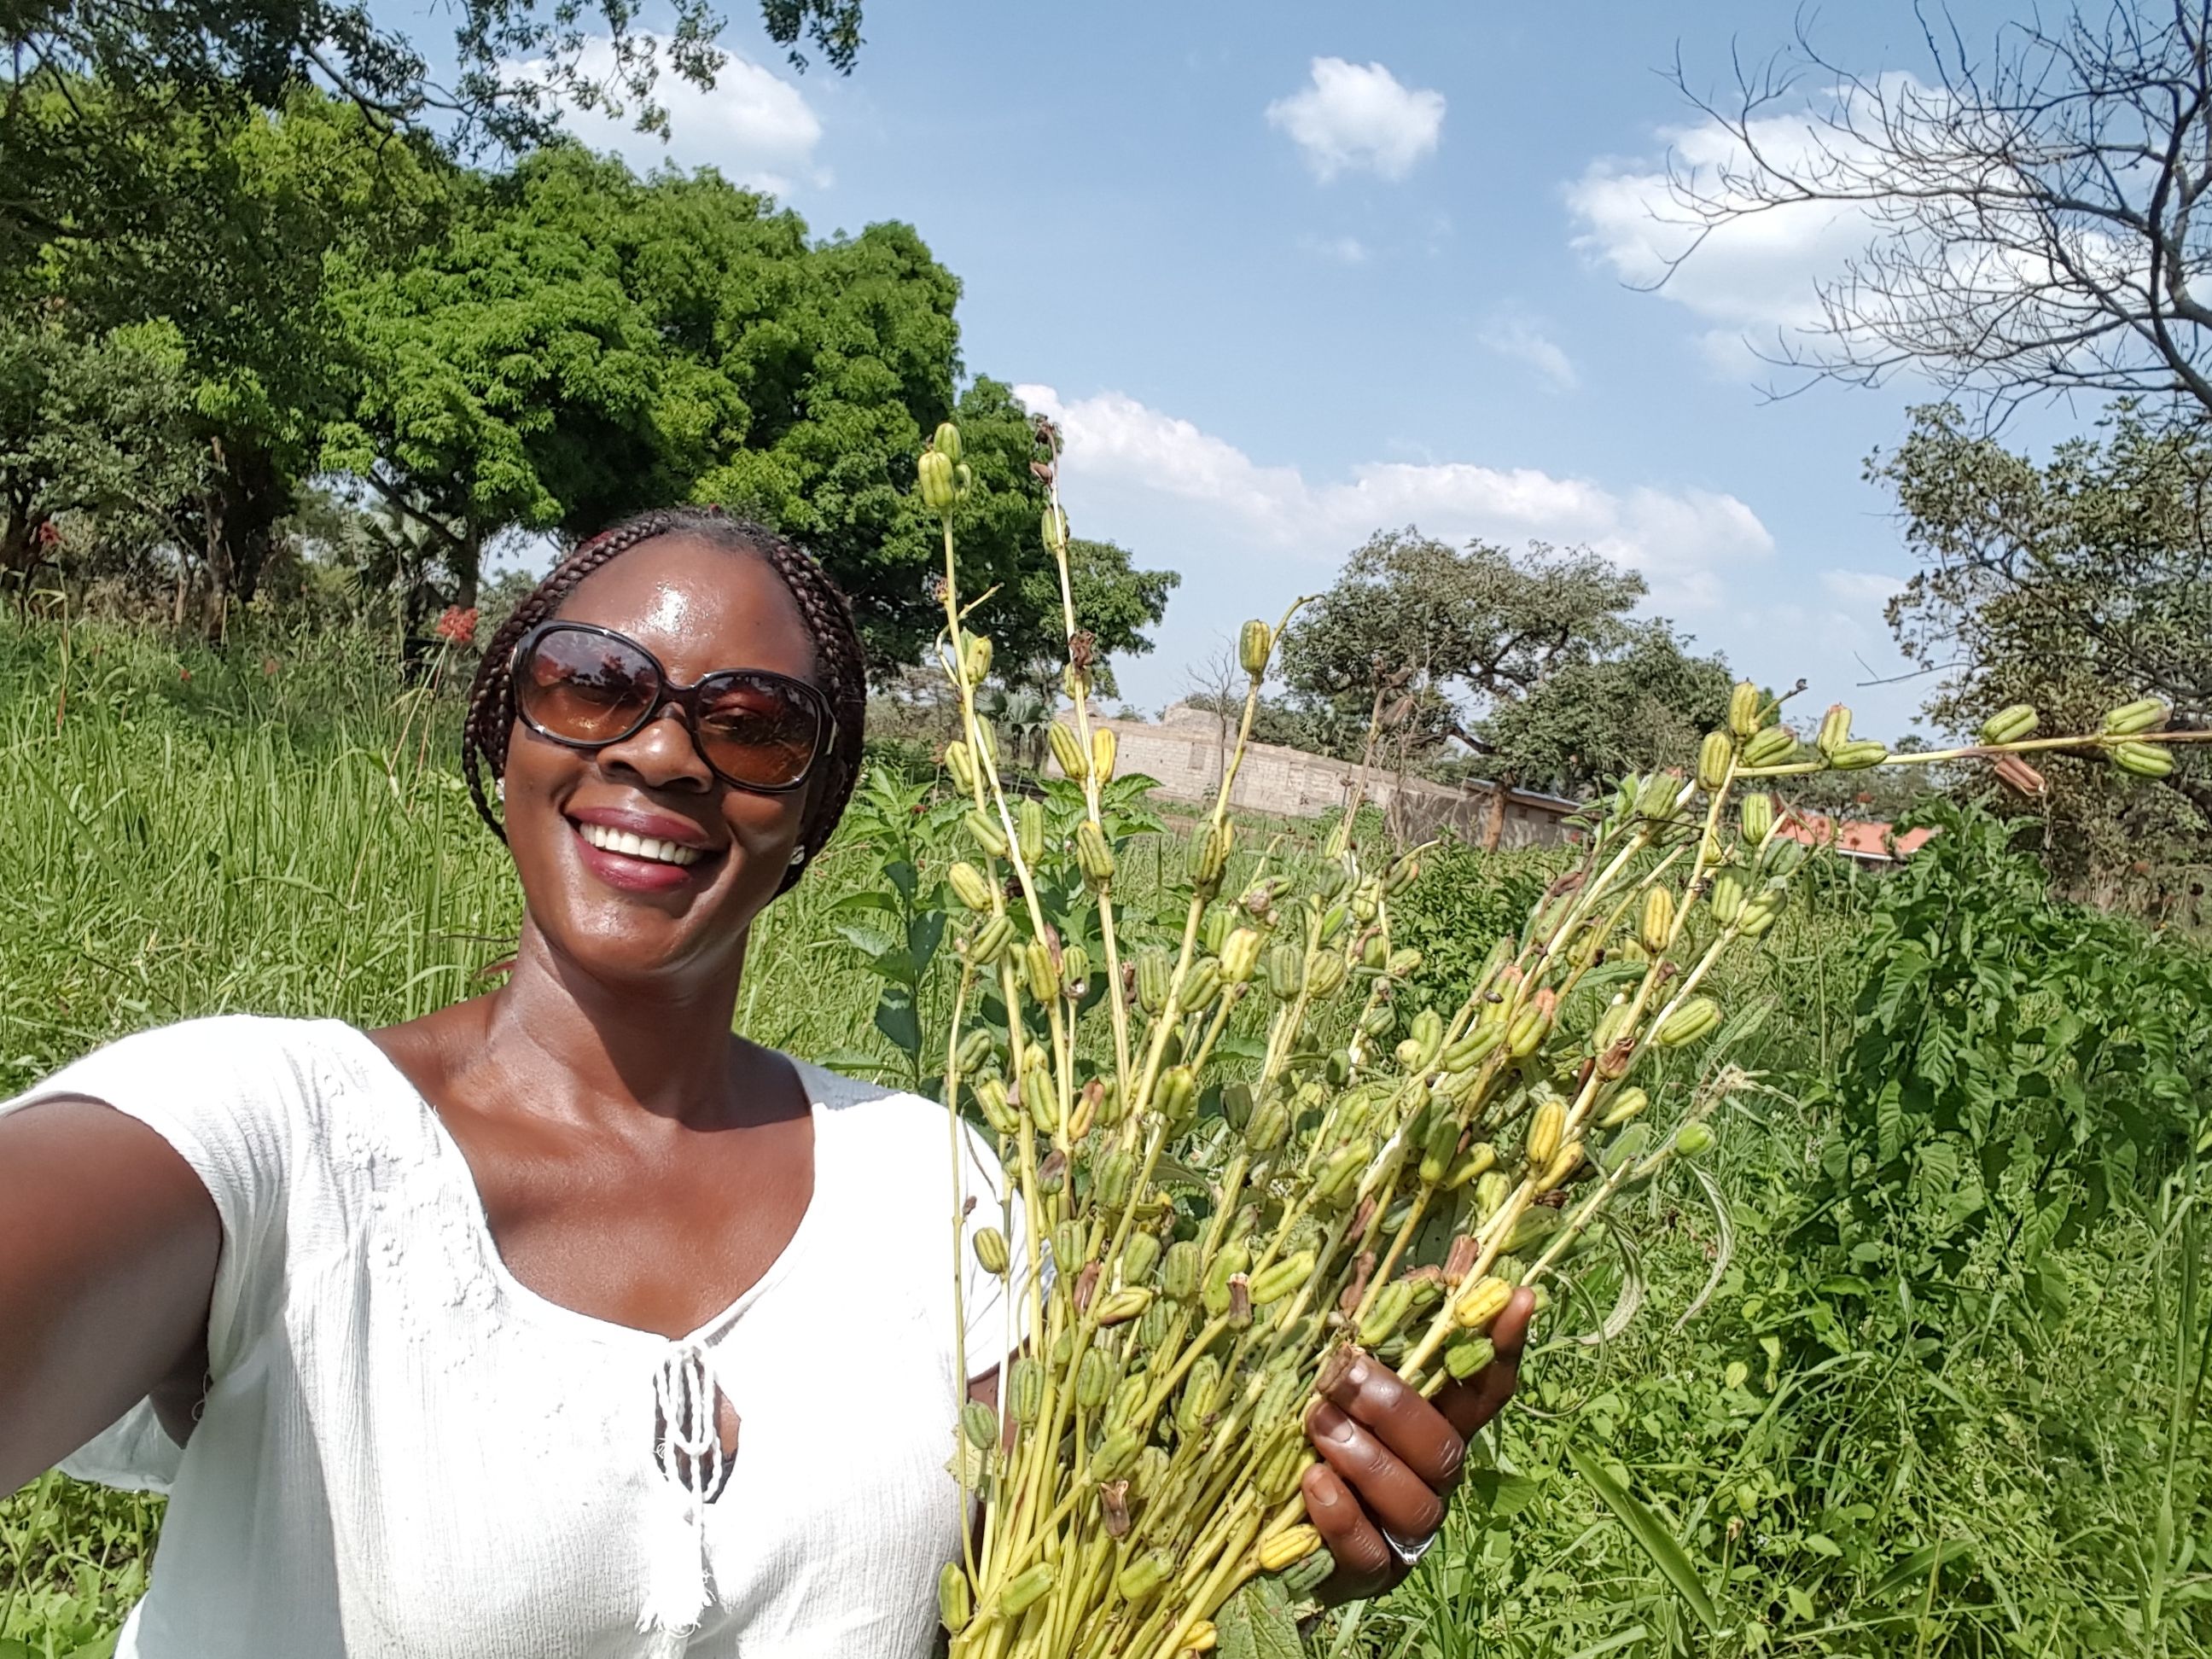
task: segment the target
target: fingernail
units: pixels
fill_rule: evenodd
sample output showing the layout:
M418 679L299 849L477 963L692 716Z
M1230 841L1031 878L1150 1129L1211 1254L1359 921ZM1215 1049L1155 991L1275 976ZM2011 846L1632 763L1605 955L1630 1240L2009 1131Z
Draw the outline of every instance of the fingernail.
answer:
M1346 1374L1346 1383L1350 1389L1357 1389L1364 1387L1369 1379L1370 1373L1370 1366L1364 1357L1354 1357Z
M1310 1425L1319 1437L1340 1443L1349 1443L1353 1437L1354 1426L1351 1419L1329 1402L1318 1403L1310 1419Z

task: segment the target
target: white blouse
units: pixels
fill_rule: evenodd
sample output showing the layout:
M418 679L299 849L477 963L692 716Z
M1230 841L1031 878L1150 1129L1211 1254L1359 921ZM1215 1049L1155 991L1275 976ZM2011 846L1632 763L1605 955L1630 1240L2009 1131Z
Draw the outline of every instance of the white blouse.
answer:
M189 1444L178 1449L143 1401L62 1466L83 1479L171 1494L147 1595L129 1618L117 1659L611 1659L677 1654L764 1659L924 1656L935 1642L937 1572L959 1550L961 1497L951 1473L961 1386L954 1343L955 1207L973 1196L967 1229L1004 1223L991 1152L963 1129L956 1194L953 1143L940 1105L797 1064L815 1124L815 1191L795 1234L761 1281L680 1342L567 1310L522 1286L500 1261L468 1165L430 1106L364 1034L342 1023L225 1016L131 1036L67 1067L0 1112L64 1093L99 1099L153 1127L198 1173L219 1210L223 1239L208 1329L211 1386ZM963 1247L967 1370L980 1376L1012 1350L1008 1299ZM724 1468L709 1424L718 1386L740 1419L737 1449ZM687 1425L702 1428L697 1459L679 1455Z

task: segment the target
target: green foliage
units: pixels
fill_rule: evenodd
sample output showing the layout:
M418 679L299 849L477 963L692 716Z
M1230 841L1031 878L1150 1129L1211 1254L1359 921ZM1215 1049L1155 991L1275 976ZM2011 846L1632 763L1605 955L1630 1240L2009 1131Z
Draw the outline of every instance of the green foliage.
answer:
M1690 655L1686 643L1662 622L1633 628L1618 647L1559 667L1517 699L1500 702L1480 725L1484 761L1522 787L1586 798L1623 774L1673 767L1693 770L1699 739L1724 723L1733 676L1723 659Z
M1454 838L1421 854L1423 878L1392 900L1393 943L1420 950L1424 957L1414 982L1433 999L1455 996L1475 980L1496 939L1519 933L1534 906L1551 882L1571 864L1572 854L1566 848L1518 849L1491 854Z

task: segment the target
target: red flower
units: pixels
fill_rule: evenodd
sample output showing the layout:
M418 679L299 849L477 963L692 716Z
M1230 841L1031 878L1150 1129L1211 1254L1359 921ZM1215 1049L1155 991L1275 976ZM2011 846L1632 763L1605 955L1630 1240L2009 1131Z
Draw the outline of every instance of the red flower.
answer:
M441 614L435 626L435 632L440 638L456 647L466 647L473 645L480 611L474 606L465 610L458 606L447 606Z
M189 670L180 668L179 672L180 682L188 683L192 679Z

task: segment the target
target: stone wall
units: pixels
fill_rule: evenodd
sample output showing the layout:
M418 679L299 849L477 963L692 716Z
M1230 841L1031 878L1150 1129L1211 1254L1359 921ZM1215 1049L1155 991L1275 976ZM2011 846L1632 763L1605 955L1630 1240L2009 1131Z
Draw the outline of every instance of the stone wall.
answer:
M1093 720L1115 729L1118 747L1117 771L1145 773L1160 781L1155 795L1168 801L1210 805L1217 791L1226 748L1215 715L1177 705L1158 723L1109 719ZM1243 810L1282 817L1316 817L1340 808L1352 794L1357 766L1283 746L1249 744L1235 783L1231 804ZM1482 841L1493 801L1489 788L1465 789L1413 778L1402 781L1383 774L1368 778L1367 798L1388 812L1397 800L1405 832L1413 841L1426 841L1449 829L1466 841ZM1500 846L1553 845L1569 839L1565 820L1578 804L1539 794L1510 791Z

